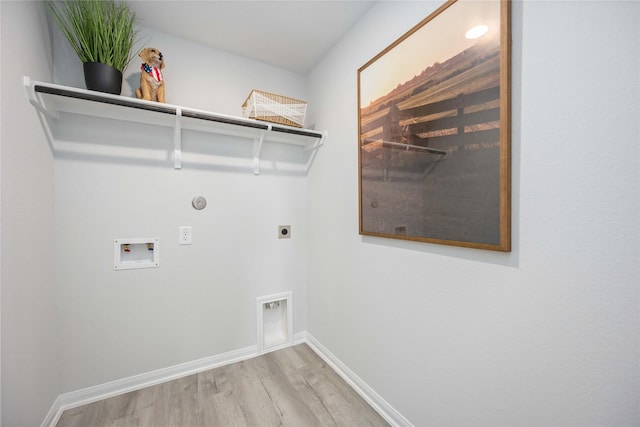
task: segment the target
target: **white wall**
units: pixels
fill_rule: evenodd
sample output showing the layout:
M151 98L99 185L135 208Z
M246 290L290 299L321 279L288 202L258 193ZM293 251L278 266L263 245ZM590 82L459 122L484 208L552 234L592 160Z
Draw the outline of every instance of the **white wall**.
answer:
M441 4L436 2L383 2L375 6L309 75L309 100L317 126L328 130L332 142L322 149L309 176L309 332L415 425L581 425L635 425L639 423L639 301L640 253L639 101L640 4L636 2L515 2L513 6L513 252L501 253L358 236L357 141L357 69Z
M22 84L22 76L27 74L37 79L51 80L52 72L50 40L37 2L1 1L0 6L1 23L0 44L0 82L2 95L0 101L1 198L1 302L2 418L0 422L5 427L39 425L59 392L57 385L57 342L56 319L57 299L54 282L55 271L53 177L53 160L35 111L28 102Z
M175 170L170 159L173 137L172 129L85 118L68 118L65 125L54 129L59 140L55 172L55 219L59 308L59 343L61 387L62 393L246 347L256 344L256 297L293 290L295 332L306 330L306 180L299 148L265 146L261 175L253 176L251 140L183 132L183 169ZM145 29L150 45L161 49L166 59L165 78L169 103L241 116L240 106L253 87L306 98L306 77ZM113 271L113 242L114 238L160 237L160 269ZM123 94L132 96L141 62L136 59L127 73ZM178 226L193 226L193 246L178 246ZM57 45L55 60L57 70L74 60L73 53ZM278 224L292 225L292 239L277 240ZM191 207L192 197L202 195L209 201L205 210L197 211ZM60 74L57 82L83 87L83 81L70 81L68 74Z

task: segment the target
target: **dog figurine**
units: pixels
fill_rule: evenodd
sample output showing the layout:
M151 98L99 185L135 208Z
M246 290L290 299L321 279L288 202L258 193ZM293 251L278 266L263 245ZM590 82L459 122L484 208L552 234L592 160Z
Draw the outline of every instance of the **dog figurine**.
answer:
M163 76L161 71L165 66L163 55L158 49L149 47L143 49L138 53L143 62L141 67L140 86L135 92L137 98L147 100L165 103L165 88Z

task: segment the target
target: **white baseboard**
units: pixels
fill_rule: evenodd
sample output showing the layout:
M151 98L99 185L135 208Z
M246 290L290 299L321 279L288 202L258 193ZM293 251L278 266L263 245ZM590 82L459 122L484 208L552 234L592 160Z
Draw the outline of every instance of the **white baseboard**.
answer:
M104 399L211 369L259 356L257 344L249 347L177 365L87 388L59 395L40 426L43 427L55 427L59 420L64 410L73 408ZM400 414L361 379L313 337L305 331L294 334L293 344L306 343L329 365L390 424L397 427L413 427L411 423Z
M43 427L55 427L61 416L64 409L61 406L60 399L59 395L54 402L54 403L48 412L40 426Z
M218 367L252 358L258 355L256 345L173 366L91 387L63 394L58 397L40 427L55 427L63 411L100 400L176 379Z
M295 345L308 342L307 341L307 332L305 331L301 332L299 332L295 334L294 335L294 345Z
M313 350L330 366L377 412L390 424L395 427L413 427L413 424L403 416L396 410L333 354L317 340L307 332L306 335L306 344Z

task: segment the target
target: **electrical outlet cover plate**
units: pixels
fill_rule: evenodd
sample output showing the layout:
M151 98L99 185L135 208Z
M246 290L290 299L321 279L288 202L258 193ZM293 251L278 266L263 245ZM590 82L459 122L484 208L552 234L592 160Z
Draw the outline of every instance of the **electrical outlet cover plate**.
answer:
M179 229L179 233L178 244L181 245L190 245L193 243L192 238L192 227L190 226L180 226Z

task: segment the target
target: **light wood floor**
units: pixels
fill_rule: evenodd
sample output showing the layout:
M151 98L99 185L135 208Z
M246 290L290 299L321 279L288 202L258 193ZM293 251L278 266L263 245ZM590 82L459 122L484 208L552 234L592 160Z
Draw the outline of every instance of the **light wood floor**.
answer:
M63 413L57 427L99 427L151 426L155 427L246 426L256 427L281 426L303 427L308 426L389 426L386 422L334 371L305 344L301 344L244 361L214 369L68 410Z

